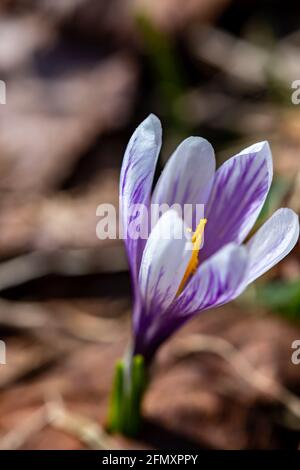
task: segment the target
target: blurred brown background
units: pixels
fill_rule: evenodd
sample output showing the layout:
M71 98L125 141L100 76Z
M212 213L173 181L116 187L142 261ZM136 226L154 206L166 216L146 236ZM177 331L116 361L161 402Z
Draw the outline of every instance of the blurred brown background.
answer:
M209 0L2 0L0 4L0 77L7 85L7 104L0 106L0 338L7 343L7 365L0 365L0 449L144 448L298 448L300 438L300 367L291 363L291 343L300 337L300 254L298 246L288 258L252 287L236 302L217 311L207 312L191 323L163 348L153 369L153 381L145 401L145 421L141 437L135 441L106 436L103 429L114 360L122 354L130 332L130 285L123 245L118 241L99 241L96 236L96 208L102 201L117 204L119 171L125 146L134 128L152 111L162 119L164 139L160 168L181 139L189 135L200 135L210 140L216 150L219 164L243 147L260 140L269 140L274 155L275 175L272 191L260 218L259 224L278 207L287 205L300 213L300 107L291 103L292 82L300 79L300 4L291 1Z

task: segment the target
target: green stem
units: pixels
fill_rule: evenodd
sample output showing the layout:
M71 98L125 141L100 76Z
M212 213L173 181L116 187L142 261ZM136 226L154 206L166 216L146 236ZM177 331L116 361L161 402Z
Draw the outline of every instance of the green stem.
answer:
M115 433L121 433L128 436L136 436L140 428L141 416L141 403L146 386L146 376L144 358L140 354L127 359L117 361L115 368L115 373L110 401L107 427L110 432Z

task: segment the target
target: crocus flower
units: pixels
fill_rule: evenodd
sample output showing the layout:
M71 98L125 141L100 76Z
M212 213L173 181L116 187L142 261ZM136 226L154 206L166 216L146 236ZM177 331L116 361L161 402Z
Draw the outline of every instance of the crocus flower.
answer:
M199 312L222 305L236 298L249 284L276 264L291 251L299 237L299 217L289 208L281 208L243 245L253 227L265 201L272 181L272 158L269 145L266 141L254 144L228 160L217 170L213 148L204 138L190 137L182 142L168 161L153 191L153 179L161 144L161 124L156 116L150 115L136 130L130 140L123 161L120 183L120 201L123 231L132 279L134 295L133 332L134 339L133 354L140 354L149 362L159 346L185 322ZM175 204L205 204L205 217L194 227L190 237L163 239L159 235L165 228L179 229L187 234L189 229L175 210L170 209L161 216L147 239L133 238L127 232L132 220L129 208L136 203L149 208L151 204L164 204L171 206ZM192 251L186 247L191 241L193 245ZM205 241L202 247L203 232L205 232ZM148 216L145 212L145 223Z
M141 403L148 379L148 366L158 347L183 324L198 313L227 303L244 291L248 285L287 255L297 242L299 235L299 218L291 209L281 208L244 244L265 202L272 180L272 158L268 142L254 144L225 162L217 171L213 148L206 140L198 137L190 137L181 143L169 160L152 193L154 173L161 145L161 125L157 117L150 115L136 130L130 140L125 153L120 177L120 206L122 227L132 279L134 298L133 327L133 342L125 358L117 362L111 396L107 425L110 431L133 435L139 431ZM191 226L187 225L176 208L188 205L204 205L206 215L197 220L197 214L192 213ZM169 207L152 225L149 236L144 238L145 230L152 218L150 208L155 205ZM141 237L131 230L132 224L139 226ZM137 217L133 207L143 208Z

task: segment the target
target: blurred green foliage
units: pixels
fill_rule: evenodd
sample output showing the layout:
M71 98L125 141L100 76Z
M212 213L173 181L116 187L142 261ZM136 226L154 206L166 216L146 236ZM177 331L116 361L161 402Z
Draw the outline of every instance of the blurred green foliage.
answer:
M275 281L260 285L257 286L257 299L259 304L271 310L279 313L289 320L300 321L300 283L298 279L294 281Z
M175 45L171 37L166 33L156 28L151 21L146 15L140 13L136 18L137 23L143 43L143 48L146 54L152 74L152 79L154 86L154 97L159 103L160 108L159 113L163 118L171 132L183 137L190 134L186 124L182 117L181 107L178 105L186 87L185 79L182 65L179 59L179 55L175 49Z

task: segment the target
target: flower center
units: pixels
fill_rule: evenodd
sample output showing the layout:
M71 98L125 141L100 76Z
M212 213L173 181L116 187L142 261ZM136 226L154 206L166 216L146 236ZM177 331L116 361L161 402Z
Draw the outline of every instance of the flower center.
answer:
M190 260L180 284L177 292L175 296L179 296L183 290L186 284L189 279L195 272L198 266L199 262L199 253L203 236L205 226L208 220L204 218L199 220L200 221L192 237L192 252Z

